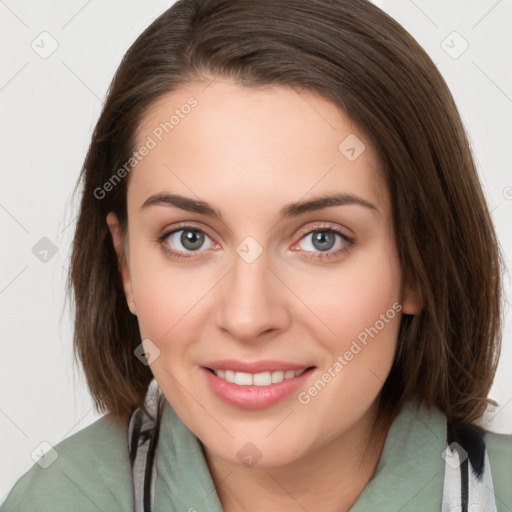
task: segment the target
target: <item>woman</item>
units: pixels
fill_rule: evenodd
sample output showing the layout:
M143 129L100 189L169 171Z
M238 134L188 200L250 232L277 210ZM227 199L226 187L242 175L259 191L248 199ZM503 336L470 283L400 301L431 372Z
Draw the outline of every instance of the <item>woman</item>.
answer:
M81 207L74 240L70 276L76 306L75 347L98 410L107 415L55 447L59 457L47 470L36 466L17 483L1 510L35 510L360 511L509 510L511 506L512 439L478 428L497 366L500 338L501 263L497 240L460 119L446 84L425 52L397 23L367 1L180 0L156 20L130 48L116 73L81 173Z

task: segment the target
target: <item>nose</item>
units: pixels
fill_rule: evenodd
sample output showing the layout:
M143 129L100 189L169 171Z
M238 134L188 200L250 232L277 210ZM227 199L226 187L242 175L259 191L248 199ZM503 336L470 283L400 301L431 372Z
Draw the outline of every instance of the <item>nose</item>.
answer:
M291 322L290 310L287 303L290 298L285 286L276 276L274 271L268 266L268 262L265 252L254 261L250 263L235 254L233 268L223 280L220 290L221 297L217 303L217 326L222 330L230 334L234 339L245 342L255 342L274 338L277 334L286 330Z

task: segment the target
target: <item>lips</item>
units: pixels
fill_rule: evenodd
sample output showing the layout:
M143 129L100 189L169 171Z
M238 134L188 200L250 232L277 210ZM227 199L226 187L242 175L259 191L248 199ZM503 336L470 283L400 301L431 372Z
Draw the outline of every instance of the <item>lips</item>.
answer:
M220 360L206 363L201 369L207 384L216 396L229 405L240 408L249 409L261 409L273 405L303 386L317 367L307 364L268 360L264 361L248 362L232 360Z

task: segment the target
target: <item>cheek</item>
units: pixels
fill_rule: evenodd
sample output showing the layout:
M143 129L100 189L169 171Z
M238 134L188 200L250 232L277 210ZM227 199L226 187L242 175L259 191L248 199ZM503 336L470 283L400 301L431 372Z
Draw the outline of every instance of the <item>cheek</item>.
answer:
M344 351L351 342L361 334L363 338L366 330L376 324L382 339L391 338L391 350L393 350L400 315L396 313L401 309L401 272L398 257L391 243L384 241L371 248L354 255L347 264L329 272L312 274L310 279L300 279L298 295L307 297L307 303L311 310L322 322L324 335L321 339L330 353ZM381 315L386 316L382 325Z
M301 403L306 404L336 432L337 422L331 424L325 416L325 403L335 404L330 410L329 416L335 412L341 416L350 411L352 415L363 414L377 396L389 373L394 357L401 317L401 272L398 258L391 245L383 244L381 250L367 251L363 257L354 260L354 264L346 267L343 272L333 275L323 299L317 296L316 307L324 313L322 318L335 334L321 338L328 355L319 376L320 381L301 396Z
M172 339L173 334L178 331L182 324L189 325L202 298L211 286L207 272L180 268L175 265L171 265L160 252L152 248L139 247L133 251L130 264L133 295L140 329L142 337L154 338L156 343L162 343L167 339Z

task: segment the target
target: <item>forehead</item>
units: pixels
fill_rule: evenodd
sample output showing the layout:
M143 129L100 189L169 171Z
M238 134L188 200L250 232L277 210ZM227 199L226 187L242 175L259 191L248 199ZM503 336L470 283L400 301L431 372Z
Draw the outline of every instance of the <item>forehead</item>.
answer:
M367 137L337 105L310 91L300 91L284 86L246 87L218 78L209 83L191 83L163 96L150 108L137 130L135 150L145 154L131 170L127 201L141 204L148 195L166 191L209 199L220 206L259 204L260 209L272 201L283 203L335 191L353 193L364 197L385 210L388 206L387 190L382 179L375 153Z

